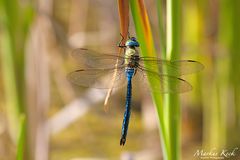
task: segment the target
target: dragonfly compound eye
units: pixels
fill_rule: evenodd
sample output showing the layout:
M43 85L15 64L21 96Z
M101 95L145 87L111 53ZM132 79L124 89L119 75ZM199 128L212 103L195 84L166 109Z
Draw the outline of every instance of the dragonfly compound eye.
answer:
M139 47L139 44L135 37L131 37L126 43L125 45L131 47Z

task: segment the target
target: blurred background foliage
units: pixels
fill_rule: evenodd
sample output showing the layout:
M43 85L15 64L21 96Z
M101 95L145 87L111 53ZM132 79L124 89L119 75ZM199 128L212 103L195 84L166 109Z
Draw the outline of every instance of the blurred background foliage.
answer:
M162 155L159 140L154 108L149 95L144 89L143 92L134 91L133 110L127 144L123 147L119 147L119 139L124 105L125 89L111 96L109 103L110 109L106 114L103 108L104 92L87 89L82 89L70 84L66 79L66 75L75 68L77 64L70 55L71 50L78 47L84 47L107 52L117 52L116 44L120 41L119 30L119 22L117 1L85 0L42 0L38 1L20 0L0 0L0 121L0 160L20 159L53 160L74 160L86 158L107 159L128 159L132 157L136 159L161 159ZM182 115L181 130L182 159L194 159L193 155L197 149L224 148L228 149L240 146L240 61L240 40L240 0L181 0L181 59L192 59L200 61L206 67L202 72L185 78L195 87L192 92L180 94ZM156 4L162 3L163 24L165 24L165 1L145 0L157 51L160 58L162 49L160 45L157 12ZM135 36L134 25L130 20L130 33Z

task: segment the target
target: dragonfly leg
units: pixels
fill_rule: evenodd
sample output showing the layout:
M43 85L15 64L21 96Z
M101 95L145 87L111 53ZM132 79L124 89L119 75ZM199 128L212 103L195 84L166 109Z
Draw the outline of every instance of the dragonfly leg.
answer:
M124 45L122 45L123 39L124 41L124 36L120 33L121 38L122 38L120 42L118 43L118 47L121 48L126 48L126 46Z

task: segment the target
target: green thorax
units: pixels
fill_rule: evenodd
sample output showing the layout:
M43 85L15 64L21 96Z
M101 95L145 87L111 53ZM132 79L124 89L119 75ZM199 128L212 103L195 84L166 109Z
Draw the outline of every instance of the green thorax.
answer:
M135 48L131 48L127 47L125 51L125 63L126 65L130 63L130 58L135 55L139 55L137 50Z

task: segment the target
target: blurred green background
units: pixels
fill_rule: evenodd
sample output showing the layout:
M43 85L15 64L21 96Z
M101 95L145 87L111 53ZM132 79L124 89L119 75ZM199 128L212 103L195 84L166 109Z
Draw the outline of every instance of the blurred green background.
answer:
M77 160L90 159L154 160L162 159L161 146L157 126L156 115L150 95L146 90L134 90L133 95L133 110L129 130L127 144L123 147L118 146L124 109L125 89L113 94L110 99L108 112L104 112L103 103L106 93L98 90L78 88L67 81L66 75L77 67L77 62L69 55L74 48L83 47L105 52L117 52L117 44L120 40L119 32L118 1L84 0L41 0L37 1L23 0L0 0L0 136L0 160L22 159L49 160ZM181 59L192 59L201 62L205 67L203 71L194 75L183 77L192 84L194 89L190 92L181 94L181 157L185 160L199 159L194 155L197 150L203 149L207 151L224 149L231 150L240 146L240 52L240 9L240 0L181 0ZM159 36L156 0L145 1L157 50L160 58L161 51ZM131 34L135 36L134 25L131 19L129 28ZM162 1L163 14L166 10L165 1ZM240 158L240 153L238 149L237 155L231 158L236 159Z

